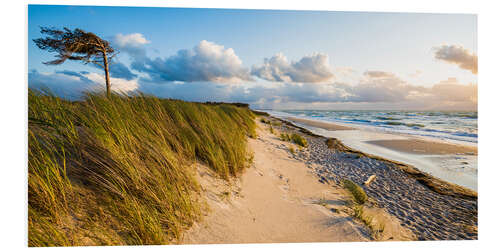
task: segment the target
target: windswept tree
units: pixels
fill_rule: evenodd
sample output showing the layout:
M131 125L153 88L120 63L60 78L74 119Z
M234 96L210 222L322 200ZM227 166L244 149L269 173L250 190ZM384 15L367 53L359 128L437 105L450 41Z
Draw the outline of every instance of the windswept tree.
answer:
M110 92L109 65L112 58L119 52L111 47L109 42L92 33L77 28L73 30L66 28L62 30L54 28L41 27L41 33L47 36L46 37L33 40L40 49L58 53L55 60L46 62L43 64L50 65L58 65L63 63L67 60L81 61L85 64L91 63L103 68L105 75L106 89L106 93L109 98Z

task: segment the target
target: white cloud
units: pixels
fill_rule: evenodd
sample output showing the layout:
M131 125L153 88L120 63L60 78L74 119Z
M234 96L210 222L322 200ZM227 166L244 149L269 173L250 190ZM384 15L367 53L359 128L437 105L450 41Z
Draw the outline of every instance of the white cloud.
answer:
M123 93L132 92L138 89L139 85L136 79L129 80L121 78L116 78L110 77L111 90L116 92ZM104 88L105 88L105 80L104 75L96 73L89 73L84 75L96 85L92 86L92 90L100 90Z
M137 33L131 34L117 34L111 39L112 45L120 51L127 53L136 60L144 60L146 57L146 51L144 45L151 43L144 36L143 34Z
M459 45L443 45L434 48L435 52L435 58L449 63L458 65L460 68L471 71L473 74L477 74L478 68L478 59L477 55L471 52L463 47Z
M366 71L365 70L364 75L370 78L375 78L373 79L382 78L395 78L395 75L393 73L382 71Z
M419 78L422 74L423 72L420 70L416 70L415 72L411 73L408 74L409 77L414 78Z
M477 104L477 97L478 95L477 84L469 83L471 84L465 85L459 84L456 78L448 78L448 79L440 82L436 84L431 88L431 92L437 96L441 101L460 102L471 102Z
M149 74L151 79L157 81L181 81L186 82L205 81L209 81L221 83L235 83L243 81L252 81L249 72L243 65L241 61L232 48L224 48L224 46L203 40L191 50L180 50L174 55L164 59L160 58L143 60L143 62L136 62L132 64L133 69Z
M140 47L146 44L150 43L144 36L143 34L137 33L128 34L124 35L120 33L116 35L115 34L113 41L117 46L121 48L128 47Z
M288 62L287 58L281 53L279 53L270 58L265 58L263 65L255 66L257 65L252 66L252 75L258 76L258 77L269 81L282 82L298 82L311 83L324 82L333 78L334 76L333 71L329 64L327 55L318 53L309 56L305 56L296 62L294 61Z

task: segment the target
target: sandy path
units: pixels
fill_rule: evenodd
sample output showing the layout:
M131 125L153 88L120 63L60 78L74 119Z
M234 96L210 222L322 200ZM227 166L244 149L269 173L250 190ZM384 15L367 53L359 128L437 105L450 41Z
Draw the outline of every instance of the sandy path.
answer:
M307 242L346 241L369 241L369 233L365 226L355 221L347 214L342 212L349 197L342 188L336 188L319 182L304 162L292 158L287 146L292 145L281 141L258 122L259 126L259 139L249 139L249 146L254 150L254 165L245 171L244 175L229 186L219 179L212 177L209 170L200 168L199 179L206 195L210 210L201 222L194 225L185 235L182 244L231 243ZM317 203L321 200L322 204Z

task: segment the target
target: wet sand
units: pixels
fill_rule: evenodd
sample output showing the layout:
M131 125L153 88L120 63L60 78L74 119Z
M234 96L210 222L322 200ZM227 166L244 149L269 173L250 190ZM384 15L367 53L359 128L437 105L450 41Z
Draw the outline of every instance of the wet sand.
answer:
M398 151L407 153L416 154L437 154L441 155L450 154L458 154L477 155L477 147L472 147L460 145L444 143L417 139L399 139L397 140L381 140L365 141L368 143L379 146Z
M287 117L284 119L291 121L303 124L310 126L316 127L331 131L346 130L355 130L355 128L350 127L336 124L327 122L317 121L307 119L303 119L294 117Z

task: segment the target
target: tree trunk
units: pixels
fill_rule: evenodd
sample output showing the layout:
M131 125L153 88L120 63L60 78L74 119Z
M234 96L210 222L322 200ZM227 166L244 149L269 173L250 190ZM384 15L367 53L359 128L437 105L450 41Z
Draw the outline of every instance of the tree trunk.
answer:
M103 59L105 75L106 89L106 94L109 99L111 93L109 92L111 91L110 88L109 69L107 56L105 52L103 52Z

